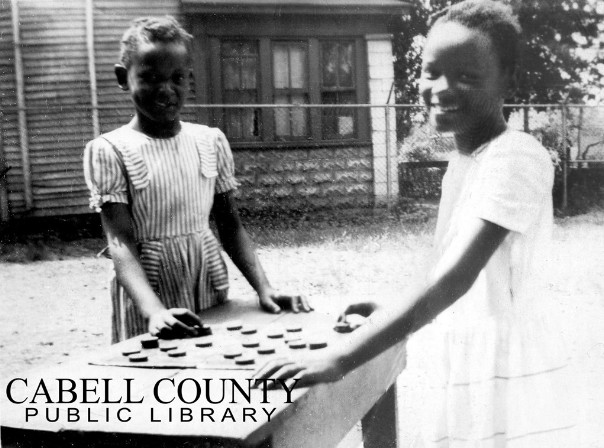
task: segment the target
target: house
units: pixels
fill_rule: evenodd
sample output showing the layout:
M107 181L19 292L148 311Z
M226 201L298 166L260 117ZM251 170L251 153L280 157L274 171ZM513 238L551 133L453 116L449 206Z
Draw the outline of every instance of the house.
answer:
M175 15L194 36L194 61L190 96L184 119L211 124L223 129L231 143L235 157L237 175L242 185L237 194L242 207L254 208L334 205L370 206L390 201L398 192L394 146L395 118L383 105L389 100L393 81L392 48L390 37L392 19L410 7L400 0L136 0L15 0L0 2L0 221L11 217L64 215L90 212L81 166L82 149L88 140L127 122L132 114L128 96L117 88L112 69L117 60L119 39L131 20L144 15Z

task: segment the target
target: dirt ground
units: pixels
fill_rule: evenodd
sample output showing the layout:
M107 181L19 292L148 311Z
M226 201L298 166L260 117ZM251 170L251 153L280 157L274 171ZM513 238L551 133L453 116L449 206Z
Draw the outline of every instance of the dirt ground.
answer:
M73 250L49 256L51 260L26 263L0 262L0 377L9 378L31 367L60 362L110 343L110 304L107 283L111 269L111 261L93 255L104 243L99 239L70 241ZM365 231L356 227L340 228L295 244L260 244L259 254L265 268L274 285L283 290L303 292L311 299L318 310L336 313L348 301L374 297L397 297L410 284L417 282L429 251L433 219L424 224L410 229L402 224L390 224L385 230L373 229ZM553 266L548 270L546 292L550 296L552 312L563 316L568 323L568 337L580 371L577 381L582 385L585 395L580 397L586 447L604 447L604 336L604 211L594 211L589 214L557 220L552 255ZM403 373L399 382L401 427L403 442L409 439L414 416L413 403L417 398L412 387L412 374ZM252 291L231 265L232 279L231 298L253 299Z

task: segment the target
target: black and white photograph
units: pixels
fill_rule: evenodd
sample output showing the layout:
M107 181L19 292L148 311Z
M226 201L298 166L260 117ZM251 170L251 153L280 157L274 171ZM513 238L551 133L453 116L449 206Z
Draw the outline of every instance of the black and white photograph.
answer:
M321 448L604 448L604 0L0 0L0 446L14 448Z

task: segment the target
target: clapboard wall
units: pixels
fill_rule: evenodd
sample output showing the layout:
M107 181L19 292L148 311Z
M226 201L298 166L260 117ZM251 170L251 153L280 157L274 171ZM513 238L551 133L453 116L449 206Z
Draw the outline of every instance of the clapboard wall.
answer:
M114 75L114 64L118 61L120 37L131 20L142 15L173 15L183 21L182 0L0 0L0 106L1 110L0 175L5 164L11 167L4 179L0 176L0 222L13 217L61 215L89 212L87 189L83 178L82 155L85 144L98 133L107 132L130 121L133 112L128 93L118 89ZM293 207L298 203L322 206L324 204L369 205L378 203L385 170L375 161L386 160L376 148L386 147L382 122L375 118L370 126L378 125L369 137L359 138L357 142L325 142L318 140L299 147L271 141L261 146L234 145L237 174L241 175L242 189L236 193L245 208L268 207L276 200ZM339 14L322 18L324 25L341 27L338 32L364 38L362 56L359 60L359 70L367 71L368 95L361 95L361 101L382 104L388 96L392 83L390 42L387 37L387 20L378 15L364 22L361 32L352 21L342 20ZM219 35L242 33L236 21L207 12L198 14L188 10L186 27L191 30L194 23L215 24ZM294 18L300 22L293 31L281 25L285 34L308 33L306 25L318 20L311 16ZM194 121L205 110L186 107L182 119ZM207 83L209 77L197 69L200 84L197 90L218 88ZM196 97L194 80L192 78L188 103L205 102L202 95ZM196 40L199 60L203 60L204 47ZM276 193L275 185L287 184ZM211 6L214 2L201 2Z
M6 174L5 183L0 185L0 218L27 216L61 215L87 212L87 192L82 173L82 152L87 141L94 137L94 129L105 132L127 122L132 115L128 94L118 90L112 67L118 61L119 39L131 20L142 15L179 15L179 0L132 0L125 2L110 0L20 0L14 1L0 1L0 106L1 110L0 171L2 163L12 168ZM13 18L16 12L20 44L22 75L18 81ZM96 78L96 98L99 108L97 117L92 111L92 78ZM90 64L90 53L87 44L87 31L92 31L94 64ZM18 97L19 81L22 87L23 99L20 118ZM92 30L87 30L87 7L92 15ZM94 77L91 78L90 67L94 67ZM22 168L29 165L29 171ZM3 192L6 200L2 201Z
M0 175L6 168L11 167L4 177L0 177L0 220L7 220L9 211L9 201L18 209L24 209L21 161L17 122L18 122L16 106L17 102L14 56L14 41L12 31L12 19L10 2L0 0Z

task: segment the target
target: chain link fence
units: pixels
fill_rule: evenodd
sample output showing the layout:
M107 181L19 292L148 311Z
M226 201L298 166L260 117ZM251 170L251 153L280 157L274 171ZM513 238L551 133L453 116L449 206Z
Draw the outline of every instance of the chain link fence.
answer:
M428 123L425 108L417 105L310 104L192 105L185 107L183 119L219 127L225 132L233 149L236 175L241 185L235 193L244 216L267 215L285 220L289 217L313 220L325 215L329 219L347 214L391 209L401 202L433 201L439 199L441 178L446 168L448 155L454 148L452 137L435 133ZM81 158L84 143L94 136L93 126L84 123L91 118L91 107L50 108L3 110L0 131L0 203L4 217L31 216L23 199L28 197L41 216L87 213L88 193L83 181ZM558 208L572 206L588 194L601 198L604 181L604 106L568 105L512 105L505 107L510 127L531 133L548 149L557 168L555 195ZM107 132L126 122L132 106L125 104L119 107L99 106L94 111L99 120L101 132ZM28 120L18 124L20 115L27 116ZM27 145L22 144L23 135L28 135ZM26 160L31 169L22 169Z
M504 110L510 128L527 132L537 138L548 150L556 169L554 192L555 205L562 210L570 208L579 209L604 199L604 105L533 104L529 105L507 105ZM440 183L446 168L447 156L454 147L452 136L436 133L429 125L424 107L395 106L397 119L397 142L401 197L416 200L431 200L440 197Z
M241 212L248 216L268 215L285 219L289 217L313 217L335 215L354 209L372 210L374 206L388 206L397 202L397 154L394 110L386 106L343 104L317 105L303 104L251 105L193 105L188 108L196 112L199 120L222 129L228 138L234 153L236 176L241 185L236 194Z

